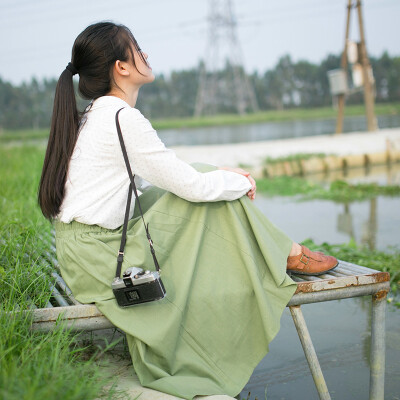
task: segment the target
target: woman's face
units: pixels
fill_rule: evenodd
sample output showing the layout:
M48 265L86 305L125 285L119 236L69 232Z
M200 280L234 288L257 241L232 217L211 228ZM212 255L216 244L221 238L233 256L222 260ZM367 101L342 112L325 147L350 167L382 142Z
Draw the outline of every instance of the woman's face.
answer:
M139 51L134 48L133 53L136 69L132 62L132 69L131 73L132 77L132 83L139 85L144 85L142 84L153 82L155 78L152 69L148 63L143 61L142 56L147 62L148 55L142 51Z

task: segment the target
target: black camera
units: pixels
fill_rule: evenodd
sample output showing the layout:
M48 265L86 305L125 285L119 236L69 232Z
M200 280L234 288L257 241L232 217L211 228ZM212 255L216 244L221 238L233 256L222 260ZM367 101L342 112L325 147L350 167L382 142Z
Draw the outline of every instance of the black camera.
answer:
M126 307L148 302L162 299L166 296L166 292L158 271L153 272L146 270L146 271L141 268L134 267L130 267L123 273L123 277L121 278L116 277L112 283L112 289L119 306L122 307Z

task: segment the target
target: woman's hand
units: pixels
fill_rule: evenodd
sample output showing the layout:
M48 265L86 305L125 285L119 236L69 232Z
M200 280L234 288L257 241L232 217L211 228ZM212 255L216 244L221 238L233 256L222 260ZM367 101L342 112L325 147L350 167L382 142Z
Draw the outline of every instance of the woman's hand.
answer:
M221 170L225 170L236 173L240 174L248 178L252 186L252 188L248 191L246 195L251 199L249 200L253 200L255 199L256 191L256 183L254 179L251 176L249 172L244 170L241 168L221 167L218 168Z

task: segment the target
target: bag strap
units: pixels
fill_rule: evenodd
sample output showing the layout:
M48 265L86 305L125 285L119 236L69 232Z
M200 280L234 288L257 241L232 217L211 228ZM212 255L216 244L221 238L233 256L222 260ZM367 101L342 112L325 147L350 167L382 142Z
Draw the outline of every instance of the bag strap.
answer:
M134 176L132 173L121 130L118 117L120 112L123 108L121 108L116 114L115 120L116 122L117 131L122 151L128 174L130 179L130 183L128 192L128 196L124 220L124 222L121 240L120 247L117 258L116 278L120 278L121 271L122 265L124 258L124 250L126 242L127 225L129 218L129 214L132 196L132 189L134 193L137 201L137 202L141 216L145 229L147 238L149 242L150 249L153 259L156 270L160 273L160 268L158 263L150 234L148 228L148 224L146 225L140 203L139 198L134 180Z

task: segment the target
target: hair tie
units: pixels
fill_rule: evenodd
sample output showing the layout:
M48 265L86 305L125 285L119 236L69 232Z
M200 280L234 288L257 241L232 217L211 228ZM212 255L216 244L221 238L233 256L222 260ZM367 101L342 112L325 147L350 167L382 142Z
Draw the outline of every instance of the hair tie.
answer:
M72 76L78 73L78 71L74 65L73 65L70 61L66 67L67 70L71 72Z

